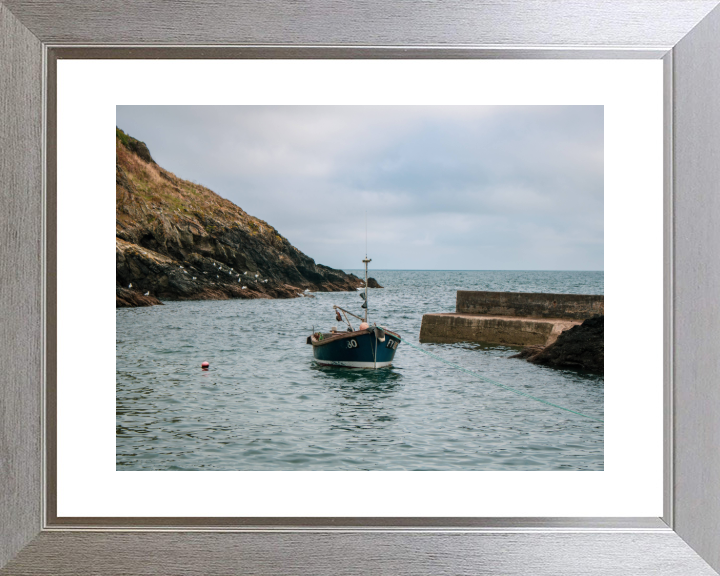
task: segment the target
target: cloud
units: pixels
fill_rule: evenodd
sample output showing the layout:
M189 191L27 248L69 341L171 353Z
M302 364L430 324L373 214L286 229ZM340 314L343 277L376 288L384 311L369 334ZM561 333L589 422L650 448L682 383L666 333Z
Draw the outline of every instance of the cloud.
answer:
M291 242L319 262L339 268L356 268L364 252L364 217L367 210L370 249L375 267L393 269L603 269L603 107L593 106L117 106L117 125L147 143L157 163L183 178L199 182L276 227Z

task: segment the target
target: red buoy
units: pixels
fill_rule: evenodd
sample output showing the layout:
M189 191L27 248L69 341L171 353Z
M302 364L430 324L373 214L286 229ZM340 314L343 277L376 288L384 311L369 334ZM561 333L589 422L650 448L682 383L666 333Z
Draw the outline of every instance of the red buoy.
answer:
M206 361L201 364L201 366L203 370L208 370L209 368L209 362Z

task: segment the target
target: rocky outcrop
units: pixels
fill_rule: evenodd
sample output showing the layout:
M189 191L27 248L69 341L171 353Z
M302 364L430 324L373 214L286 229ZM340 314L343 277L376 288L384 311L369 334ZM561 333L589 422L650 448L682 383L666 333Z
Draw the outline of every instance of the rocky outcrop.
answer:
M116 308L125 307L139 307L157 305L162 305L161 301L154 297L129 288L116 287Z
M368 276L367 283L368 288L384 288L373 278Z
M126 134L120 129L116 128L116 138L130 151L137 155L141 159L146 162L155 164L155 163L146 144Z
M523 358L533 363L549 366L555 368L568 368L582 370L599 374L604 374L604 316L595 316L574 327L561 333L555 342L547 347L533 346L528 347L510 358Z
M318 264L289 243L279 232L265 222L249 215L236 205L200 185L181 179L155 164L146 145L116 129L116 306L134 305L126 303L140 300L128 297L127 290L165 300L225 299L234 298L294 298L306 291L353 291L363 284L359 277Z

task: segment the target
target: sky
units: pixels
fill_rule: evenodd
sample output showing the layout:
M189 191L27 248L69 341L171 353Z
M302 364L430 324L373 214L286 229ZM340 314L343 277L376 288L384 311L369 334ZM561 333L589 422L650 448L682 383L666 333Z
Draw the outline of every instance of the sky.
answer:
M117 106L117 127L146 143L156 163L180 177L203 185L274 227L296 247L320 264L343 269L360 269L365 252L367 213L367 250L374 269L447 270L604 270L604 114L602 106Z

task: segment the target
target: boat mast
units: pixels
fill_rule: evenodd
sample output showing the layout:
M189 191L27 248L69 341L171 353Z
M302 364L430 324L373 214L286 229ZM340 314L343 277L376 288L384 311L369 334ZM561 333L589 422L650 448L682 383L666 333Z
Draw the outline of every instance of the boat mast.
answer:
M365 259L362 261L365 265L365 304L364 302L365 307L364 322L367 323L368 311L368 302L367 298L368 294L368 264L372 260L367 258L367 211L365 211L366 236L366 252Z
M363 262L365 265L365 308L364 321L367 323L368 310L367 305L368 301L367 297L368 293L368 263L371 262L371 259L367 259L367 254Z

